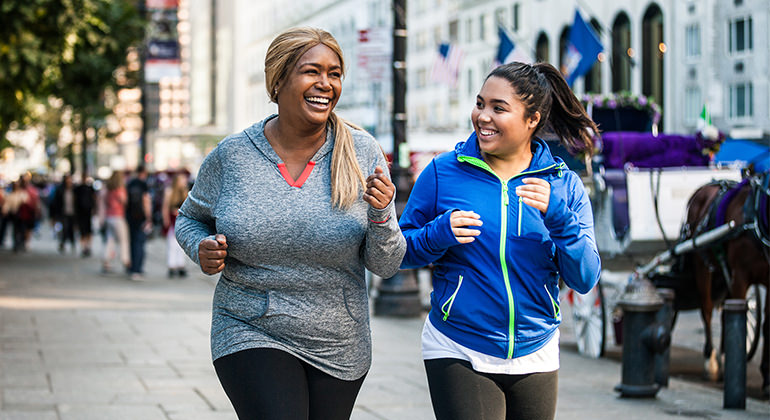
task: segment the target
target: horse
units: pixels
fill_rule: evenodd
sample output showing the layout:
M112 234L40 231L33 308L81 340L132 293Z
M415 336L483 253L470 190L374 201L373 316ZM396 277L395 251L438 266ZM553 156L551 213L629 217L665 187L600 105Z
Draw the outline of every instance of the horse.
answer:
M769 184L770 172L746 176L740 183L733 181L714 181L697 189L689 199L685 219L680 232L680 241L687 240L732 220L739 227L721 241L707 245L681 256L674 264L684 284L677 288L681 290L697 290L696 297L705 329L705 343L703 352L708 377L715 382L719 377L719 364L713 342L711 327L712 313L715 306L719 306L727 298L745 298L748 288L755 284L764 285L767 292L770 275L770 189ZM762 393L768 396L768 385L770 381L769 366L770 293L765 293L762 356L760 369L763 380Z

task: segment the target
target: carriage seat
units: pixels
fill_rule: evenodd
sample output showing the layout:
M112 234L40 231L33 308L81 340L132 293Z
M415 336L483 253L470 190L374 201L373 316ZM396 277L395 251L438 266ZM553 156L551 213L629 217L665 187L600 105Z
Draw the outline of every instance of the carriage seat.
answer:
M630 165L639 168L703 167L709 165L709 157L703 154L695 136L690 136L667 134L660 134L656 136L648 132L622 132L604 132L600 141L604 180L607 187L612 187L612 226L617 240L622 240L628 232L630 223L629 219L628 196L625 168Z

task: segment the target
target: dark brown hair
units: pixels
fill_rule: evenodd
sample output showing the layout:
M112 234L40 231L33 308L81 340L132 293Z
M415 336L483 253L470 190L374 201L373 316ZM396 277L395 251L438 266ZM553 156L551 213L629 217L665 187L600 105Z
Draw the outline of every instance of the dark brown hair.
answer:
M594 151L592 134L598 135L599 131L596 125L587 114L583 106L573 93L559 71L550 64L542 63L529 64L518 62L514 62L497 67L486 78L499 77L508 81L514 89L526 111L525 117L529 118L539 111L541 117L533 135L537 135L545 129L551 129L556 134L567 149L574 154L586 153L591 156ZM593 132L589 132L589 127Z

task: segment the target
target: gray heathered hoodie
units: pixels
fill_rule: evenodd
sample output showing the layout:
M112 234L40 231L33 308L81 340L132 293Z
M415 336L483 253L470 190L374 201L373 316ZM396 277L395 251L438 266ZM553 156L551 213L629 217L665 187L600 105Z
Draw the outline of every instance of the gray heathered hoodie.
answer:
M301 187L290 186L277 165L282 162L264 136L264 125L271 117L225 139L204 159L193 188L180 210L175 227L176 236L183 249L197 264L199 242L220 232L226 236L228 245L226 265L214 292L211 340L213 360L248 348L274 348L289 352L332 376L345 380L358 379L368 371L371 363L371 344L368 303L364 267L385 278L393 275L398 269L405 251L405 241L398 226L393 201L382 211L371 207L361 198L349 210L341 211L331 205L330 167L334 138L330 129L325 143L311 159L316 164ZM374 172L376 166L388 167L377 142L367 133L352 129L357 159L365 177Z

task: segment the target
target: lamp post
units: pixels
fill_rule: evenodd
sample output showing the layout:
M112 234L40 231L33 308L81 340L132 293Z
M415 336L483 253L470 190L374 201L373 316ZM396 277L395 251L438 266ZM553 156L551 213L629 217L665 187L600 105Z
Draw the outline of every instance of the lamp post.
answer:
M409 169L410 165L406 134L407 129L406 122L407 118L406 109L406 54L407 42L406 19L406 0L393 0L394 23L393 30L392 76L393 94L392 128L393 138L393 163L391 171L391 177L397 189L396 200L396 213L400 216L407 202L412 185ZM378 294L374 302L374 315L380 315L414 317L418 316L422 313L416 269L402 269L393 277L381 280L378 290Z

